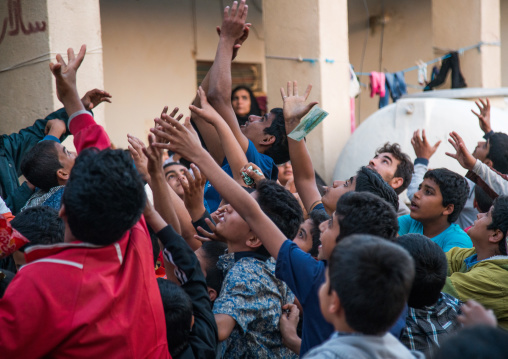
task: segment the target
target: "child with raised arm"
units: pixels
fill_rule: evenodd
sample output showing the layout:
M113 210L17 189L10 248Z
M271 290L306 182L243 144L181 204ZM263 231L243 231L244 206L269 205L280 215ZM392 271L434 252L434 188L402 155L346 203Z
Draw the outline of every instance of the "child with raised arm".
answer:
M262 181L252 197L232 180L228 175L221 171L208 153L202 149L189 123L183 125L172 119L167 123L160 122L165 132L152 129L154 133L170 141L170 144L158 144L158 146L170 149L193 161L202 171L230 205L217 226L217 232L228 238L228 248L232 251L252 251L262 245L277 261L276 274L300 295L299 300L304 307L304 345L300 354L326 340L333 330L320 314L317 294L318 288L324 281L324 262L317 261L309 254L299 249L289 238L293 238L300 222L295 216L293 223L286 222L292 212L285 212L292 208L297 208L298 204L292 195L281 187L271 185ZM350 193L341 198L337 207L337 214L329 221L321 224L322 258L327 260L335 243L346 235L354 233L375 233L389 239L395 238L398 228L394 206L371 193ZM236 326L235 321L224 317L216 317L218 321L219 339L226 337ZM386 186L384 190L393 192L393 200L397 204L397 196L389 186L379 176L370 178L372 187ZM299 108L306 100L300 97L294 101ZM243 269L240 275L245 275L248 269ZM285 204L280 201L292 203L290 208ZM224 284L222 294L228 285ZM226 336L221 335L221 331L226 332ZM232 226L236 228L233 233Z

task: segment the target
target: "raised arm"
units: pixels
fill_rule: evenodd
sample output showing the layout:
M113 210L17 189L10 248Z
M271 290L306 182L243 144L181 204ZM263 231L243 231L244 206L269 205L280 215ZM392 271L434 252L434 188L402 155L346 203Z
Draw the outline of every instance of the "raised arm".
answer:
M230 11L229 6L225 8L224 13L223 21L220 33L220 38L214 62L210 72L210 87L207 94L210 102L213 106L224 119L231 129L236 139L239 143L244 153L247 151L249 143L247 137L243 135L239 125L231 103L231 61L236 41L244 36L246 30L248 35L248 26L244 23L247 16L248 8L245 4L245 0L242 0L239 5L235 0Z
M297 191L307 212L310 213L313 206L321 200L321 196L318 190L315 178L315 174L310 155L304 141L297 141L288 137L288 145L291 162L293 169L294 183ZM299 124L301 119L318 102L305 103L310 93L312 87L309 85L304 95L299 97L297 83L296 81L287 83L287 96L283 88L281 88L281 93L283 101L283 111L286 129L287 135Z
M233 175L233 177L238 183L243 184L243 180L239 172L248 161L244 151L236 139L231 129L223 119L212 106L208 103L206 95L202 87L199 87L198 92L198 97L200 97L201 109L191 105L189 108L191 111L208 122L213 125L217 132L225 155L231 168Z
M176 121L172 120L167 123L161 121L161 124L164 128L164 132L153 129L152 132L169 140L169 144L156 144L156 146L169 149L193 161L200 169L221 195L246 221L271 255L276 259L281 246L286 238L273 222L264 214L255 199L250 196L244 189L223 171L219 167L208 153L200 146L199 141L188 121L185 126Z
M422 183L424 175L427 171L429 161L431 157L436 151L441 142L439 141L432 145L427 141L425 130L422 130L422 135L420 138L420 131L416 130L413 134L411 141L411 143L415 152L416 158L414 162L414 170L410 185L409 185L407 193L409 199L413 198L414 193L416 193L420 184Z
M473 110L470 111L477 116L479 121L479 125L485 136L484 137L486 138L493 133L491 126L490 117L490 102L488 98L486 98L485 101L481 99L475 102L479 110L479 114Z

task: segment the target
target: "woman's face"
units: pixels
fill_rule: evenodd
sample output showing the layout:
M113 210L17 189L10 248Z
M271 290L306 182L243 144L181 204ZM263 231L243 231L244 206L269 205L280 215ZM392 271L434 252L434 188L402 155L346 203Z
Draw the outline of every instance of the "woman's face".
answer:
M247 90L243 89L239 89L234 93L232 101L232 104L235 114L239 116L245 116L249 114L251 106L251 102L249 93Z

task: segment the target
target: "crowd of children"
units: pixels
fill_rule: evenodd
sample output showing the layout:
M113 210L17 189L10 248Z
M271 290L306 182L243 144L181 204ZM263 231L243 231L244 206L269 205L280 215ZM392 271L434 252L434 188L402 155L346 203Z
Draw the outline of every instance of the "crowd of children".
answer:
M281 88L282 107L261 113L249 88L231 89L231 63L249 34L248 7L243 0L225 8L215 61L200 86L190 109L190 118L164 107L145 142L129 134L129 150L113 149L105 129L96 123L90 110L103 102L111 102L109 93L96 89L79 98L75 77L87 50L84 45L77 54L69 48L67 62L60 56L49 66L56 80L57 96L65 106L30 127L0 138L0 357L10 358L105 358L480 358L504 358L507 352L508 308L508 136L490 128L490 102L480 100L478 118L486 139L470 154L459 134L450 133L450 154L468 171L466 178L445 168L427 169L439 143L430 145L424 131L413 133L414 164L398 143L382 143L368 164L358 163L358 171L346 180L325 187L316 173L305 143L287 136L317 102L309 102L310 84L302 95L294 81ZM77 153L69 152L60 142L72 134ZM410 204L398 198L407 189ZM27 181L20 185L18 179L22 174Z

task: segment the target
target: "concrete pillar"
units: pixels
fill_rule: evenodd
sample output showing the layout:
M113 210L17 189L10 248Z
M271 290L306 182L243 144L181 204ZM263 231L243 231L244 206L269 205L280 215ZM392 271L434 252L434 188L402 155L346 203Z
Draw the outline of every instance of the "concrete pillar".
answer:
M319 101L319 106L329 112L329 116L308 136L307 143L315 169L328 183L332 180L335 164L343 147L350 136L349 79L347 0L264 0L263 10L265 34L267 89L269 108L282 106L279 87L285 87L288 80L297 80L302 93L308 84L312 84L313 88L309 100ZM318 60L313 63L282 59L274 59L269 56L313 58ZM326 59L333 60L333 63L325 62Z
M38 118L42 118L62 105L57 99L54 80L49 68L50 61L54 61L57 52L66 56L66 49L73 46L77 51L83 42L88 45L88 51L95 50L87 54L78 74L78 88L80 95L84 95L90 88L103 88L102 54L99 0L80 1L62 0L7 0L0 2L0 109L1 116L0 125L0 133L11 133L30 125ZM99 123L103 123L103 108L99 107L94 113Z
M458 2L454 0L432 0L432 28L433 46L440 49L447 49L452 50L476 44L481 41L488 42L500 42L500 0L462 0ZM481 47L480 51L472 50L466 52L460 58L461 70L469 87L497 88L501 86L501 51L500 46L493 46L487 45Z

